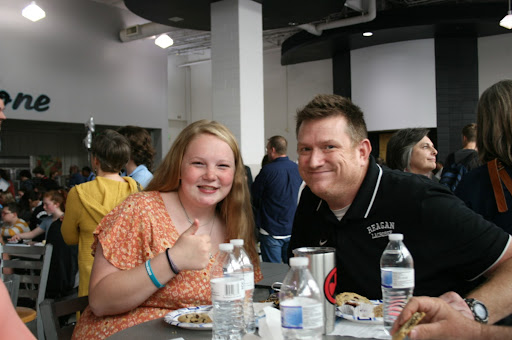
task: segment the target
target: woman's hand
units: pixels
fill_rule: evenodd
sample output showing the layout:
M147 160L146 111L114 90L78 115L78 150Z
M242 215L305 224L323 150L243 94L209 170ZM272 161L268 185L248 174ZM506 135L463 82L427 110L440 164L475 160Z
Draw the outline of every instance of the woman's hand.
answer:
M7 240L10 242L15 242L15 241L17 242L23 239L21 237L19 234L17 234L13 235L10 239Z
M169 250L169 254L173 261L175 263L179 270L199 270L203 269L208 265L211 248L211 241L209 235L195 235L199 227L199 222L196 218L192 225L184 232L180 236L173 247Z

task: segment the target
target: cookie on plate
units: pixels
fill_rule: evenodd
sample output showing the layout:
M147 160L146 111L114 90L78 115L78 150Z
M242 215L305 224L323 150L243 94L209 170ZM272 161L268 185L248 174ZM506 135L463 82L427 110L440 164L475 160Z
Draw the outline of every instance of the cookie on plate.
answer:
M375 306L373 310L374 316L377 317L383 317L383 304L378 304L380 305Z
M185 314L178 317L178 321L184 323L212 323L211 319L207 313L187 313L189 314Z
M371 304L370 300L363 296L356 293L350 292L344 292L337 295L336 296L336 302L338 306L343 306L341 305L347 304L351 305L355 307L363 303Z

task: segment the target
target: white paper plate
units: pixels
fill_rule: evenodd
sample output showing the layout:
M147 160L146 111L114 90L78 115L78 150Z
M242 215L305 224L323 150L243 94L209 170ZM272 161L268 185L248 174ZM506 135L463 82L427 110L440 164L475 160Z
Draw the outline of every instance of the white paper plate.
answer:
M210 323L186 323L178 321L179 317L186 314L197 313L209 313L214 306L208 305L203 306L191 307L179 309L169 313L165 315L164 320L168 323L172 325L187 329L202 330L211 330L213 325Z
M343 318L350 321L363 323L370 324L383 324L383 318L381 317L361 317L343 313L340 310L340 306L336 306L336 313L335 311L336 316ZM370 300L372 304L376 306L382 304L382 300Z

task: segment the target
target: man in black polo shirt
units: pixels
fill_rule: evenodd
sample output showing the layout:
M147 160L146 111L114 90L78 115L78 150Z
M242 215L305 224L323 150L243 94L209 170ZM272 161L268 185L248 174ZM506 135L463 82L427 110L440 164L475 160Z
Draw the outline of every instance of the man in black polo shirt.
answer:
M404 233L404 241L413 256L415 267L415 295L437 296L450 290L483 301L489 310L489 320L493 323L512 312L512 259L512 249L509 235L468 208L446 188L422 176L381 168L370 154L371 150L363 114L349 99L334 95L319 95L298 112L296 133L298 139L299 171L307 186L302 193L295 217L289 251L302 246L323 246L336 248L337 270L337 293L344 291L353 291L373 299L381 298L379 259L388 242L388 233ZM469 308L458 294L451 303L469 312ZM475 290L476 285L492 273L484 285Z

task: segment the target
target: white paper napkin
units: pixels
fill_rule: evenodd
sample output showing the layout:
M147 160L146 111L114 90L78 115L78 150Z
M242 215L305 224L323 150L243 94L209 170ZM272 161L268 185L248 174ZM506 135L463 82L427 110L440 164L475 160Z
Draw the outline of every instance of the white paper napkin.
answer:
M367 338L382 339L386 340L391 339L391 336L386 333L382 325L378 324L364 323L355 322L339 318L337 318L333 332L328 335L334 335L349 336L357 338ZM244 336L243 340L255 340L259 339L264 340L281 340L283 339L281 327L281 314L279 310L270 306L263 308L265 315L266 316L259 319L259 337L255 335L248 335Z
M387 339L391 339L391 336L386 333L382 325L378 324L372 324L355 322L343 319L337 318L333 332L328 335L332 335L351 336L357 338L364 338Z
M259 335L262 339L267 340L282 340L283 338L281 328L281 315L280 310L270 306L264 308L265 316L264 318L260 319L259 324Z

